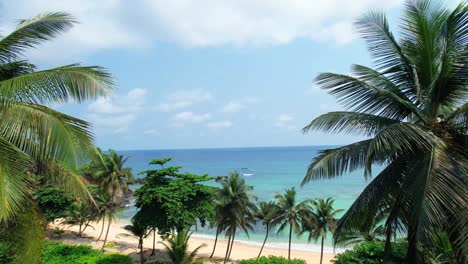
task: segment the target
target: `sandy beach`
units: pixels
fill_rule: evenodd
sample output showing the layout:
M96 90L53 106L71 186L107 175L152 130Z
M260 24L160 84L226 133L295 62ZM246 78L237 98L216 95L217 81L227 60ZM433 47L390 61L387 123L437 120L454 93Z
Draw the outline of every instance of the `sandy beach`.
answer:
M111 228L109 232L108 242L113 242L117 245L112 248L106 248L106 252L118 252L130 255L133 259L138 260L137 239L122 234L127 232L122 228L126 223L121 222L111 223ZM95 241L101 230L101 223L93 223L92 227L88 227L85 231L82 238L77 236L78 227L58 224L53 227L63 229L64 233L59 240L66 243L73 244L88 244L95 248L101 248L104 235L99 242ZM231 256L231 261L236 262L242 259L256 258L261 247L256 243L236 241ZM190 248L192 249L202 244L207 245L199 251L197 257L208 258L213 248L214 239L209 237L203 236L192 235L190 242ZM319 263L320 253L315 251L317 249L297 249L298 245L292 244L291 258L297 258L306 260L309 264ZM155 256L150 256L153 240L152 234L144 240L145 258L150 261L161 256L163 247L159 242L162 240L156 235L156 244L157 252ZM276 244L267 244L261 254L265 256L271 255L287 257L288 252L287 248L281 247ZM220 261L224 256L227 242L224 238L220 236L214 256L216 260ZM331 263L330 260L333 259L334 253L324 252L323 263Z

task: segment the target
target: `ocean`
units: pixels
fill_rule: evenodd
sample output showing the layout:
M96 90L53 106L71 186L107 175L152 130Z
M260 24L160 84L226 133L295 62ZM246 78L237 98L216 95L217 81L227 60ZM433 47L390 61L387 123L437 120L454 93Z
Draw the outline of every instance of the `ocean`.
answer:
M128 156L127 166L132 168L136 178L143 176L137 174L152 167L147 164L153 159L158 158L170 157L173 159L167 166L182 166L182 171L200 174L207 174L214 177L227 175L231 171L238 171L245 179L248 184L254 186L253 194L257 196L259 201L268 201L273 199L276 193L282 193L286 188L295 187L300 199L311 198L324 198L331 197L335 199L335 209L348 209L367 184L362 171L357 171L334 179L311 182L302 188L300 184L312 159L316 156L319 150L334 147L332 146L308 146L306 147L266 147L244 148L194 149L156 150L138 150L118 151L120 155ZM253 243L262 243L265 233L264 229L260 224L255 227L255 232L248 235L240 234L235 238ZM268 241L279 246L287 243L287 233L277 234L273 231ZM137 209L131 205L120 213L120 221L128 221ZM201 236L213 236L215 231L204 228L197 228L195 234ZM308 243L306 234L302 237L295 237L294 242L297 249ZM331 235L328 235L325 243L328 247L327 251L331 251ZM312 247L317 247L317 242L311 241Z

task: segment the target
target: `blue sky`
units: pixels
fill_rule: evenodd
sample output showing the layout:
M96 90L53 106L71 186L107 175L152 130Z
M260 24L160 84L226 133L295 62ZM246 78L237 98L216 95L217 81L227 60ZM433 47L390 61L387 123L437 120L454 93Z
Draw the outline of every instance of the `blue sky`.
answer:
M63 36L27 54L41 69L79 62L88 65L100 65L111 71L118 85L112 96L93 102L53 106L57 109L92 122L97 145L103 148L132 149L227 147L311 145L331 145L348 143L360 139L351 135L301 134L300 129L319 114L341 109L330 96L319 90L312 81L319 72L334 72L347 73L351 64L372 65L364 44L352 30L352 23L359 14L370 9L381 9L388 13L395 29L402 6L402 0L341 0L319 1L293 0L222 0L121 1L115 0L91 1L1 1L3 33L13 29L12 21L47 11L68 11L81 23ZM451 7L457 2L450 1Z

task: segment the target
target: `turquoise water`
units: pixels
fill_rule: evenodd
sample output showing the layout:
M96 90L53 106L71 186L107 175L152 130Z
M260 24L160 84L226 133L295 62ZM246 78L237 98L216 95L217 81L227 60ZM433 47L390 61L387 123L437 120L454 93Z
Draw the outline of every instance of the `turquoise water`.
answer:
M184 171L200 174L208 174L214 177L227 175L229 171L237 171L245 177L246 182L254 187L253 193L261 200L272 200L277 192L283 192L285 188L296 187L299 198L331 197L335 199L335 209L347 209L361 192L367 184L361 170L332 180L324 180L310 183L301 188L300 184L311 161L317 154L318 150L326 148L328 146L313 146L311 147L273 147L251 148L203 149L167 150L149 150L119 151L119 153L129 157L127 165L132 168L135 174L148 169L148 162L155 158L171 157L172 161L167 165L176 166L182 166ZM259 224L249 237L239 233L239 239L260 242L264 239L264 228ZM123 221L131 218L135 212L135 207L129 207L122 212L121 217ZM287 233L271 236L270 242L283 243L287 241ZM213 235L214 231L198 227L197 234ZM300 238L295 238L295 243L307 243L307 236ZM332 245L329 237L325 243Z

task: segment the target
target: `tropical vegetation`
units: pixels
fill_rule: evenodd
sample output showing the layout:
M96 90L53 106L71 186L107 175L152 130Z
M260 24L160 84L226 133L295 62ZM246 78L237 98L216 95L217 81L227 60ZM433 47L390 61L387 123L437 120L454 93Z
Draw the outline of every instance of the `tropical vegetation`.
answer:
M101 255L99 251L91 248L90 246L84 245L69 245L62 243L55 243L47 242L44 247L42 251L41 264L75 264L79 263L96 264L131 264L133 263L129 257L125 255L113 253L111 254L105 254Z
M68 14L56 12L41 14L30 19L21 20L14 30L0 39L0 164L0 232L5 233L14 230L15 234L12 238L11 242L15 248L15 260L20 263L38 263L44 234L45 221L34 200L31 184L34 180L34 175L39 175L79 197L84 200L90 199L89 194L74 170L94 149L89 123L54 110L49 106L72 100L77 103L108 94L114 84L110 74L100 66L82 66L74 64L38 71L36 66L24 57L27 51L47 41L51 40L72 27L76 20Z
M270 256L266 257L265 256L256 259L242 260L238 263L243 264L306 264L306 261L298 259L291 259L289 260L282 257Z
M190 238L191 234L188 229L184 229L179 231L174 231L164 242L160 242L163 244L166 253L170 260L174 264L189 264L193 263L193 260L200 249L206 245L203 244L197 247L193 251L189 251L188 246L188 242Z
M374 68L361 65L353 65L350 74L320 73L315 80L318 86L337 98L347 111L331 112L317 117L302 130L306 133L315 130L333 133L348 133L367 137L367 139L340 147L321 151L311 163L302 184L317 180L334 178L363 168L365 177L372 180L337 224L334 239L336 246L346 242L345 238L348 234L359 232L367 222L362 220L375 218L383 211L388 211L385 223L385 259L389 258L394 237L405 236L408 242L406 263L422 263L424 254L419 248L431 245L431 234L433 229L443 230L447 234L460 263L465 263L468 250L468 234L465 226L468 221L466 197L466 176L468 172L468 107L467 102L468 88L468 47L468 4L464 0L453 10L449 10L436 0L406 1L397 39L390 29L387 17L382 12L372 11L364 14L356 23L357 30L367 44L369 52L374 60ZM372 177L373 164L383 168L376 176Z

